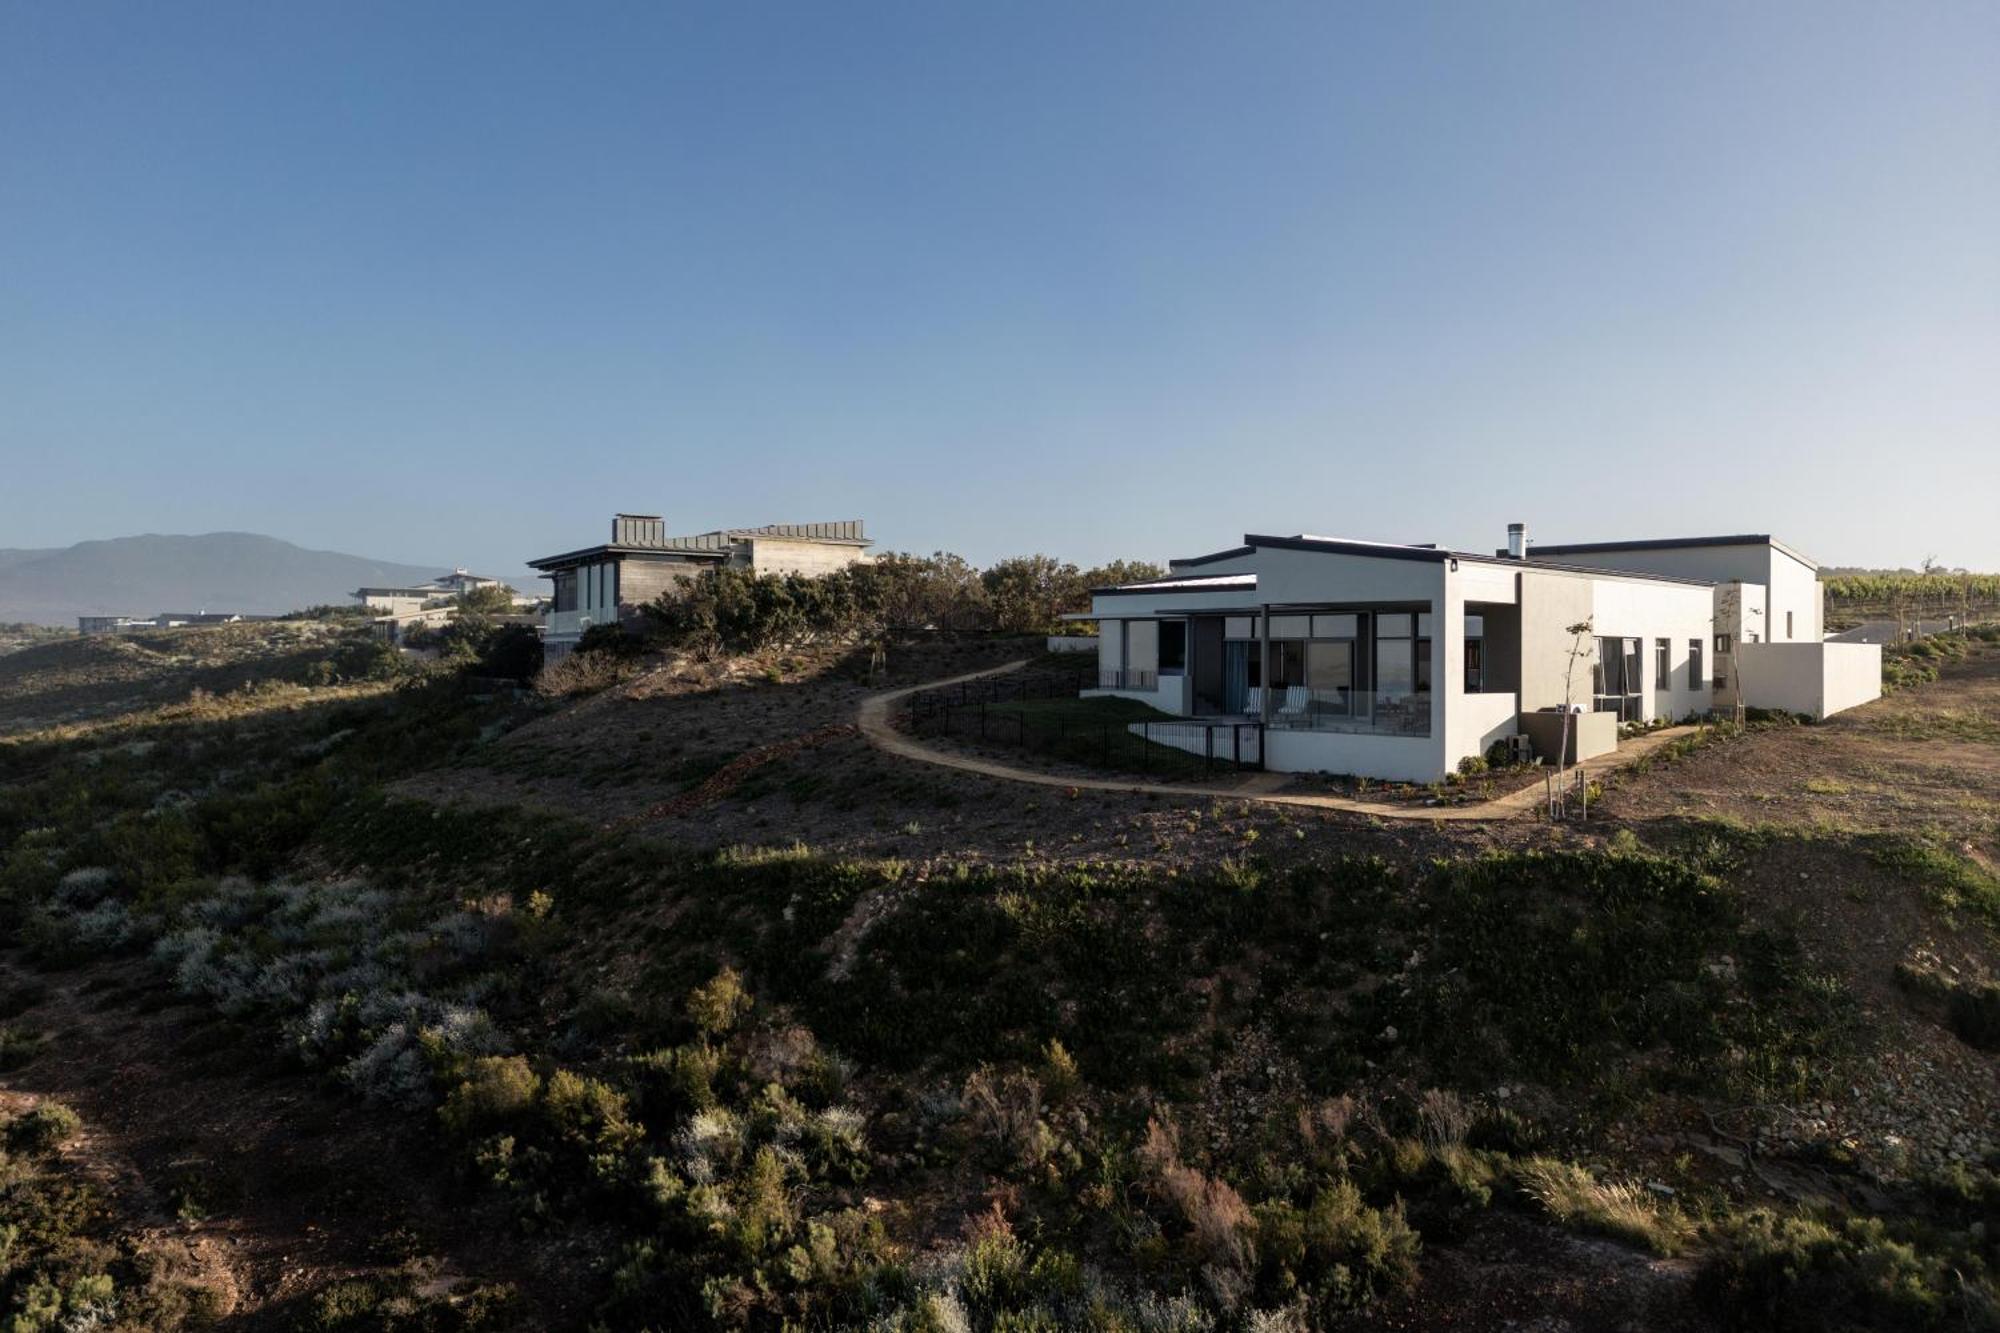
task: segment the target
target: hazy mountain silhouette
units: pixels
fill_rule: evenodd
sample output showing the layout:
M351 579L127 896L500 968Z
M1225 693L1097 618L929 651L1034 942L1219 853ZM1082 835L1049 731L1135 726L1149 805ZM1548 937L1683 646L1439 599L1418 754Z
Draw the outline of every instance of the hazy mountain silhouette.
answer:
M145 535L86 542L55 550L0 549L0 620L72 625L78 615L121 614L149 616L162 611L226 611L271 614L323 603L347 602L357 587L427 580L449 571L450 565L406 565L335 552L310 550L273 537L238 531L195 535Z

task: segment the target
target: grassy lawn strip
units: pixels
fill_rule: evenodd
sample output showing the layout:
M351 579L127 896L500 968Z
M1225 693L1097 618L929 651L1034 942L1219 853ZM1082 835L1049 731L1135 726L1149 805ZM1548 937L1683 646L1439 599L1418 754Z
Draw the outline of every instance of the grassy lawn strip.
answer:
M1132 699L1100 697L1017 700L986 705L986 742L1011 748L1017 745L1084 767L1168 778L1190 778L1204 775L1203 758L1170 745L1145 740L1127 730L1132 723L1179 724L1194 732L1193 724ZM952 735L978 739L979 723L976 709L954 711ZM1214 739L1217 747L1215 771L1228 771L1228 732L1219 732Z

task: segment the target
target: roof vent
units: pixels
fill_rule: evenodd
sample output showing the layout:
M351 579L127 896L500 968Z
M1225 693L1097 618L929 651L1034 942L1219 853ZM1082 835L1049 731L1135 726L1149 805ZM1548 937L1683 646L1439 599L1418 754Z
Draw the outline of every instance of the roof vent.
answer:
M1511 522L1507 528L1507 556L1515 560L1524 560L1526 556L1526 525L1521 522Z
M612 545L658 548L666 545L666 534L664 520L659 516L620 513L613 518Z

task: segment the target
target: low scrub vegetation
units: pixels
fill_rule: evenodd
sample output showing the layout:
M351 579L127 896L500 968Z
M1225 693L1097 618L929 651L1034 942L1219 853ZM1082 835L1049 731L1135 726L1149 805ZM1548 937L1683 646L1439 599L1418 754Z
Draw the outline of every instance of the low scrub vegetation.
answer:
M287 1067L394 1116L530 1243L588 1269L587 1320L605 1328L1303 1330L1363 1317L1408 1293L1427 1261L1506 1213L1687 1261L1717 1317L1756 1327L1851 1315L1854 1327L1978 1327L1991 1311L1994 1182L1982 1166L1897 1187L1893 1218L1871 1220L1840 1208L1748 1212L1689 1170L1675 1193L1598 1152L1608 1127L1660 1110L1788 1104L1831 1094L1870 1040L1844 987L1745 903L1737 886L1743 839L1648 852L1636 840L1438 859L1328 854L1207 864L901 861L823 855L788 840L701 856L558 816L431 807L388 797L388 780L480 749L539 705L429 679L339 693L284 684L90 729L5 742L13 782L0 795L0 931L51 972L114 956L216 1012ZM203 1308L78 1210L62 1153L75 1128L50 1111L0 1129L13 1216L68 1216L0 1246L0 1308L23 1329L100 1326L187 1326ZM287 1310L302 1329L476 1329L534 1325L533 1292L475 1286L443 1297L416 1270L341 1279ZM1991 910L1979 864L1934 839L1856 843L1955 916ZM39 990L0 994L0 1061L40 1058ZM690 758L689 783L728 760L720 751ZM1987 1032L1975 995L1964 1032Z
M164 1333L210 1327L224 1310L224 1293L203 1281L186 1253L172 1244L135 1243L109 1198L62 1154L64 1144L76 1137L81 1125L75 1113L60 1103L46 1102L12 1117L0 1116L0 1325L10 1333L68 1333L72 1330L153 1330Z

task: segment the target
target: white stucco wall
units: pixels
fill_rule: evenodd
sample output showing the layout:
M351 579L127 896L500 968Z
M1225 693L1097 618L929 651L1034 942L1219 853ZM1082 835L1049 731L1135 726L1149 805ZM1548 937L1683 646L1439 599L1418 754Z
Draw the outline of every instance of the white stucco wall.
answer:
M1103 619L1099 623L1098 649L1100 674L1109 673L1121 669L1123 658L1124 621L1116 619Z
M1881 644L1822 643L1815 645L1823 654L1822 718L1882 697Z
M1696 712L1705 712L1712 706L1713 648L1713 588L1692 584L1669 584L1606 577L1591 579L1592 629L1596 636L1639 639L1641 648L1643 718L1676 720ZM1689 688L1687 666L1692 640L1703 643L1703 684L1698 690ZM1670 675L1664 687L1657 677L1655 640L1663 637L1669 640ZM1581 689L1587 694L1590 688L1586 680Z
M1768 641L1818 643L1822 637L1823 597L1816 571L1783 552L1772 549L1766 596L1766 617ZM1787 613L1791 616L1789 635L1787 631Z
M1436 737L1413 737L1270 729L1264 733L1264 763L1270 771L1357 775L1390 781L1429 783L1444 776Z
M1441 561L1364 557L1324 551L1269 548L1259 550L1256 567L1258 586L1254 601L1265 603L1313 602L1331 600L1362 602L1416 602L1428 605L1442 598L1447 566Z
M1823 632L1823 599L1815 568L1773 545L1758 543L1741 545L1646 548L1601 552L1555 553L1546 557L1556 562L1701 579L1714 583L1738 580L1762 587L1769 641L1817 642ZM1785 630L1785 613L1792 612L1792 633L1788 640Z
M1740 698L1747 706L1806 714L1821 719L1881 696L1881 653L1880 644L1770 643L1745 645L1739 655Z

